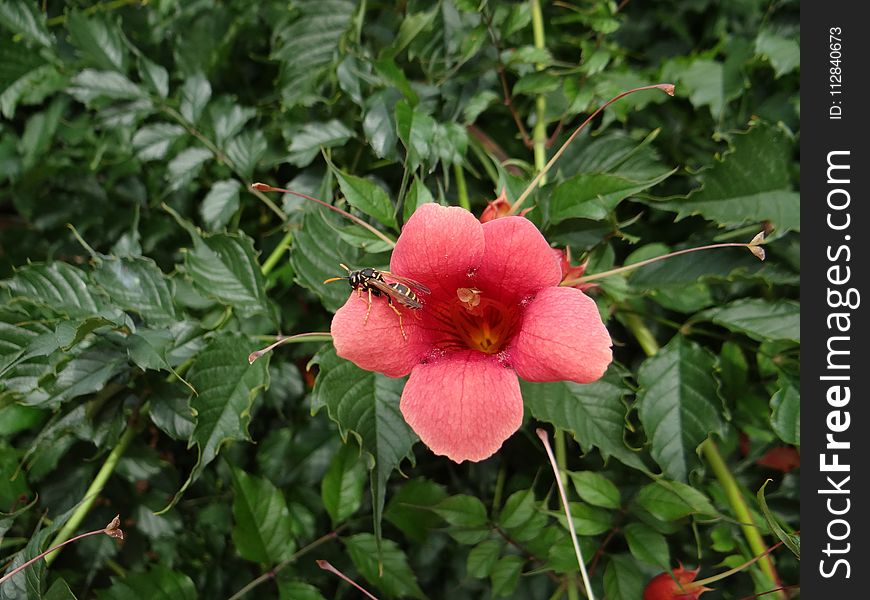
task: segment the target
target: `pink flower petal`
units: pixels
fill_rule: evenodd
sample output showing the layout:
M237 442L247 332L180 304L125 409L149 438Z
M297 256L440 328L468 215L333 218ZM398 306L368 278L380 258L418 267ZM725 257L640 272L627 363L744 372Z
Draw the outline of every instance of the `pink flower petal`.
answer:
M497 293L506 299L517 301L538 291L543 288L557 285L561 279L561 267L553 250L532 222L523 217L513 216L496 219L483 224L485 240L485 257L477 271L477 277L480 287L489 293Z
M440 360L418 365L413 370L402 395L400 406L404 418L425 444L436 454L446 456L455 462L483 460L494 454L508 437L522 425L523 407L518 380L514 371L502 365L494 356L472 351L463 351L449 354Z
M391 258L391 271L398 275L416 280L430 287L435 295L451 298L455 296L456 288L468 285L468 272L478 266L484 253L484 239L482 226L470 212L460 207L444 207L430 202L419 207L404 226Z
M368 299L365 292L359 300L356 292L352 292L346 303L334 315L331 326L334 346L338 355L352 362L362 369L380 372L391 377L401 377L406 375L418 364L429 348L419 327L418 320L410 309L400 308L407 341L402 336L397 315L392 310L384 297L373 297L369 319L365 321Z
M579 290L566 287L552 287L539 292L534 300L526 307L521 328L508 350L509 360L520 376L526 380L538 382L568 380L580 383L588 383L599 379L604 373L612 360L611 339L601 319L594 301Z

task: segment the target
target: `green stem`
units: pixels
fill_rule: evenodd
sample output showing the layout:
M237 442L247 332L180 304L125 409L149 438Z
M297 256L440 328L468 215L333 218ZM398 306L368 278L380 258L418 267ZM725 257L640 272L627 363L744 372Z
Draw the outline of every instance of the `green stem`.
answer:
M64 544L80 526L85 517L104 488L122 456L140 429L134 424L130 423L111 452L86 491L83 500L78 506L73 514L56 535L50 546L56 546ZM59 547L58 551L48 555L45 559L46 566L50 565L60 553ZM147 406L143 406L137 419L141 420L147 412Z
M572 286L585 283L629 271L663 260L681 255L699 251L730 247L743 247L752 250L758 244L748 243L723 243L685 249L673 252L602 272L584 276L571 280L564 281L559 285L566 286Z
M644 86L625 91L615 96L603 104L595 111L579 126L575 130L556 152L549 159L543 169L539 171L535 177L522 193L513 205L509 214L517 214L526 199L543 179L547 173L561 156L571 143L594 118L611 104L628 95L645 90L659 89L673 96L674 92L674 88L673 84L656 84L654 85Z
M536 172L541 173L540 185L546 184L545 170L546 166L546 145L547 141L546 124L546 97L542 94L537 94L535 103L536 111L536 119L533 131L533 140L535 167ZM540 0L531 0L531 10L534 44L537 49L545 49L545 38L543 18ZM536 70L541 71L546 67L540 63L536 65Z
M299 559L299 558L323 544L337 538L340 531L347 526L343 524L341 527L321 537L299 550L290 557L277 565L272 569L250 582L229 598L228 600L238 600L244 596L250 591L264 582L274 578L278 572Z
M288 248L293 238L293 231L288 231L280 241L276 248L272 252L263 264L261 268L262 273L265 277L271 272Z
M765 554L768 548L753 520L745 499L734 476L731 472L712 438L709 438L702 443L701 448L703 454L724 491L737 521L741 522L741 529L754 555L764 555L759 561L760 570L769 578L771 583L778 586L779 580L771 557ZM781 591L777 593L777 598L785 599L785 593Z
M765 555L758 561L761 569L774 585L780 585L771 557L767 556L768 549L753 521L746 501L738 486L737 482L712 439L708 438L701 445L701 450L717 479L724 489L730 505L737 521L741 523L741 529L754 555ZM623 317L623 321L638 341L647 356L653 356L658 352L659 346L651 332L637 314L630 314ZM779 592L777 597L784 600L784 592Z
M459 205L463 208L469 211L471 210L467 189L466 181L462 165L458 163L454 163L454 171L456 179Z

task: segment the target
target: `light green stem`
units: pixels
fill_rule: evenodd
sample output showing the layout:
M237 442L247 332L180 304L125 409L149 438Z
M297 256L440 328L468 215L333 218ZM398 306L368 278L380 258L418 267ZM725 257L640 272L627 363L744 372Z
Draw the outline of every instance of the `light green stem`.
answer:
M546 124L546 97L542 94L537 94L535 103L536 111L536 119L533 131L533 142L535 166L536 172L540 173L544 171L546 164L546 145L547 141ZM531 15L535 48L543 50L545 46L544 24L540 0L531 0ZM536 69L541 72L546 66L538 62ZM544 185L547 177L541 176L540 185Z
M457 186L458 199L459 205L467 210L471 211L467 188L466 181L462 165L458 163L454 163L454 170Z
M762 555L766 553L768 548L753 520L749 508L736 480L727 465L718 448L712 438L708 438L701 446L702 452L717 479L724 490L736 519L741 523L741 528L753 554ZM759 559L759 567L774 586L780 586L772 558L768 554ZM783 600L786 598L784 591L778 591L775 596Z
M66 542L79 527L99 495L102 491L124 453L138 432L138 427L129 423L126 429L100 469L85 493L84 498L71 517L60 530L51 543L50 547L57 546ZM46 566L50 565L60 553L60 549L45 557ZM139 416L140 420L145 412L144 406Z
M734 477L712 439L708 438L701 445L702 452L717 479L724 490L732 511L739 522L744 535L753 553L758 556L767 552L768 548L754 524L745 499ZM658 352L659 346L652 333L637 314L628 314L622 320L638 341L647 356L653 356ZM771 557L766 555L758 561L762 571L770 580L771 584L779 585L777 576ZM776 597L782 600L786 599L783 591L778 591Z
M261 269L262 274L266 276L271 272L289 246L293 238L293 232L288 231L280 241L276 248L272 252L262 266Z

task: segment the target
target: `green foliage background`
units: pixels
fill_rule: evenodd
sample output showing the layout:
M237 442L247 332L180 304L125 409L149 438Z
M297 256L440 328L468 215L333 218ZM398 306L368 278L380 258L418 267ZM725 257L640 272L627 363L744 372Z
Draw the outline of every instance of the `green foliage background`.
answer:
M573 515L597 595L613 600L640 598L647 579L682 562L708 576L754 555L718 473L698 446L712 433L766 543L774 542L754 495L769 476L768 503L787 530L798 530L798 476L756 463L773 446L799 446L799 220L795 139L798 132L798 4L786 1L543 2L544 39L535 45L532 2L287 0L54 1L3 0L0 9L0 475L0 563L17 565L46 547L65 524L77 531L99 528L120 512L126 541L91 536L0 586L0 598L226 598L277 566L247 597L352 598L358 593L314 564L322 557L383 598L550 598L579 581L573 552L535 427L551 423L569 480ZM423 202L468 203L476 215L503 187L514 200L535 173L534 159L505 100L501 75L522 128L553 136L547 155L600 103L631 87L667 81L677 84L675 99L655 91L633 94L608 109L569 149L530 201L532 218L553 244L589 261L589 274L679 249L720 241L747 241L762 228L772 232L764 264L741 248L695 253L604 280L594 293L615 343L615 363L599 383L523 384L529 421L494 458L458 466L418 445L397 411L403 381L362 371L337 357L323 339L288 345L249 366L248 353L283 334L324 331L348 290L320 283L347 265L386 265L389 245L309 201L249 191L252 180L288 186L351 210L395 240L402 222ZM740 598L775 587L757 565L716 585L704 598ZM797 559L782 547L773 554L782 584L797 584Z

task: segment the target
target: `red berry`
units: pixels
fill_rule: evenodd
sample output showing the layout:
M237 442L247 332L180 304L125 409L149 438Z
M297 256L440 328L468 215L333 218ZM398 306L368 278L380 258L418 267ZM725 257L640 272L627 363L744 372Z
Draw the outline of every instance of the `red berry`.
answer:
M644 591L643 600L697 600L701 594L711 589L702 586L698 586L693 583L700 569L688 570L681 566L669 572L662 573L650 580Z

